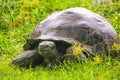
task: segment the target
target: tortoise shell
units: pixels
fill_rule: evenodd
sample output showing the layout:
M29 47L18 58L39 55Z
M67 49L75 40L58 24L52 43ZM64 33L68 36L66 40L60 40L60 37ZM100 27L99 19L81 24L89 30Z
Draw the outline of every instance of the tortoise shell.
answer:
M107 20L101 16L88 10L84 8L81 8L77 7L75 8L71 8L58 12L53 13L47 17L47 18L42 21L41 22L35 29L31 35L29 39L27 39L27 41L24 47L25 50L32 49L38 44L38 42L49 40L54 41L61 41L70 44L80 44L82 43L86 48L86 45L88 50L90 49L91 51L96 53L97 52L105 48L109 45L113 43L114 41L118 36L115 30ZM88 47L89 45L89 49Z

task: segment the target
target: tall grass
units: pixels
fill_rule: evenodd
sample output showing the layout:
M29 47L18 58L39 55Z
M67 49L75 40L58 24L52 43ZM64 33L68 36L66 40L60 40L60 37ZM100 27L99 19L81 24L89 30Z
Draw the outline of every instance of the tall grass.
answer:
M103 16L110 21L110 22L114 27L120 36L120 8L118 3L116 2L112 5L102 5L98 6L96 5L92 5L92 4L91 0L0 0L0 79L3 80L39 80L37 79L46 80L119 80L120 78L120 62L116 60L108 59L104 59L104 60L100 58L100 63L96 64L96 63L92 61L82 62L77 63L75 62L70 64L70 62L69 61L62 64L58 66L55 66L52 70L44 68L40 66L39 66L34 69L27 69L27 70L23 68L21 69L14 66L10 64L12 59L19 54L20 54L24 51L23 50L22 46L24 45L25 41L29 36L37 24L47 16L51 13L57 11L72 7L84 7Z

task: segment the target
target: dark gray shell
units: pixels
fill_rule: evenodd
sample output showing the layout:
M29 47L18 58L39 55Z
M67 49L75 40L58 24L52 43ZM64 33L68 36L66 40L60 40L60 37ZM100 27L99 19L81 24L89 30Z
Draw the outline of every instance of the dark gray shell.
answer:
M95 50L100 48L98 47L108 46L109 42L110 41L116 39L118 36L116 32L112 26L111 26L107 20L99 15L88 10L84 8L80 8L76 7L77 8L71 8L58 12L56 12L52 14L42 21L35 29L31 36L27 41L27 42L24 47L24 49L32 49L36 44L37 46L38 42L46 40L61 41L71 44L77 44L82 43L86 46L93 47L93 46L95 47L95 48L96 49L91 48L93 52L95 52L98 50ZM95 46L97 45L97 47L96 48Z

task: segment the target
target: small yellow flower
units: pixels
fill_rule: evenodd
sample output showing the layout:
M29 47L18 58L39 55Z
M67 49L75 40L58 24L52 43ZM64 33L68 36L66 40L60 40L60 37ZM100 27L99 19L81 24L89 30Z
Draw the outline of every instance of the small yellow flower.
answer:
M17 23L12 23L12 27L18 27L20 25Z
M14 20L11 24L12 27L18 27L20 22L20 19L17 15L14 19Z
M30 0L24 0L23 5L20 7L24 10L28 10L30 6Z
M118 8L120 8L120 0L119 0L118 4Z
M120 44L119 43L115 43L112 45L112 49L117 50L119 50L120 48Z
M105 63L108 65L106 66L111 66L111 63L109 62Z
M21 22L20 21L20 18L18 16L14 18L14 22L17 23Z
M40 4L39 0L33 0L32 3L33 6L39 6L39 2Z
M18 27L22 21L21 17L20 16L16 16L15 18L14 16L14 21L10 24L14 27Z
M25 11L23 10L20 11L20 16L23 17L25 17Z
M104 76L100 76L99 79L100 80L105 80Z
M110 6L113 6L113 2L114 1L110 0Z
M101 63L100 62L100 58L101 57L97 56L93 58L94 62L97 64Z
M35 20L35 16L31 14L29 17L29 21L32 22L36 21Z
M81 46L83 45L74 45L72 46L73 50L73 55L76 55L82 53L83 49L84 50L86 49Z

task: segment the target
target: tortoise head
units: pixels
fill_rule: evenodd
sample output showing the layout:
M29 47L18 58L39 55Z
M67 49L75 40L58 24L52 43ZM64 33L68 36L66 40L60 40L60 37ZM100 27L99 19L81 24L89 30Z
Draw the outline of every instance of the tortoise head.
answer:
M40 55L46 58L50 58L52 55L53 57L56 51L56 46L54 42L52 41L44 41L40 43L39 43L38 47L38 51Z

